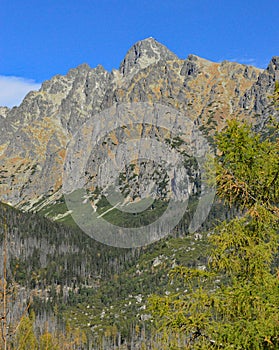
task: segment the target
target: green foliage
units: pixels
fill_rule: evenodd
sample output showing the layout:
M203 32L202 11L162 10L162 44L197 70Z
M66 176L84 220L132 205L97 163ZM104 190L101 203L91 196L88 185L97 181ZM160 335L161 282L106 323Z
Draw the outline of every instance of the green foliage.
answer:
M131 264L130 268L114 276L114 278L108 281L102 281L98 289L83 288L78 294L74 295L75 306L66 309L64 315L68 322L78 328L87 329L94 337L94 343L99 336L107 338L107 330L116 326L122 338L129 342L133 336L135 340L134 328L140 327L141 331L145 328L145 337L138 336L138 341L146 342L147 345L150 335L150 322L141 320L146 316L149 320L149 313L146 309L148 295L155 292L159 293L163 291L172 293L179 289L183 288L183 281L176 281L170 286L168 283L169 277L167 273L175 263L178 263L190 266L198 266L205 263L205 254L207 246L203 237L197 240L192 236L188 236L183 238L169 238L165 241L158 242L150 246L146 247L137 261L137 265ZM80 304L76 304L78 300Z
M39 340L39 349L42 350L59 350L59 345L57 344L57 340L55 340L53 335L47 331L43 334L42 334Z
M218 195L226 200L231 204L238 205L243 209L245 208L249 209L257 203L267 208L273 205L278 198L279 190L279 175L278 170L279 166L278 147L277 143L270 140L271 134L268 139L262 140L261 135L252 132L250 127L246 124L241 124L235 120L228 121L228 128L217 136L217 143L219 155L216 159L216 181L218 185Z
M114 348L116 343L141 339L141 348L158 349L208 349L212 348L251 349L278 349L279 318L278 313L279 287L273 259L278 249L278 162L278 123L274 122L261 136L253 132L249 126L232 120L226 130L217 136L218 153L213 165L219 197L231 206L238 208L238 217L217 226L206 243L204 239L195 241L191 236L180 238L169 238L141 250L123 251L103 246L84 235L74 226L68 228L32 214L22 213L8 209L6 214L13 246L18 247L25 243L24 248L15 257L11 254L9 264L9 278L14 277L15 281L30 288L48 290L48 301L35 296L31 307L39 314L55 305L55 315L63 313L72 328L57 336L59 341L47 331L40 337L34 337L32 316L23 318L15 339L17 348L44 349L69 348L82 348L86 341L85 334L94 333L94 344L100 348ZM156 295L151 298L152 320L157 331L150 335L150 323L143 321L142 316L150 316L146 306L147 295L154 293L165 293L164 297ZM191 212L196 209L196 198L190 199L188 211L177 229L176 233L186 232ZM139 216L138 222L153 219L155 212L164 212L164 202L158 200L144 218ZM54 207L47 209L49 216L55 216L65 211L65 203L61 202ZM129 217L119 218L118 211L108 212L106 219L129 221ZM195 175L196 166L193 158L184 161L191 174ZM207 247L212 247L209 262L205 271ZM220 208L216 206L214 216L220 218ZM171 271L167 272L174 264L182 264ZM100 211L105 210L107 203L103 201ZM179 147L181 142L178 138L173 145ZM66 223L70 217L64 217L62 222ZM223 208L222 215L228 214Z
M31 313L31 315L22 317L22 318L19 325L16 336L17 349L20 350L37 350L38 348L38 343L35 335L33 326L35 314Z
M150 300L150 306L157 328L164 332L183 334L186 346L192 349L228 348L233 349L279 349L279 283L278 272L272 270L272 263L278 247L279 212L278 208L279 198L279 158L278 125L273 124L264 138L253 132L247 124L233 120L228 123L228 127L216 137L218 151L214 166L216 176L217 190L219 197L231 205L239 207L239 215L230 221L219 224L209 238L212 251L206 271L195 270L184 267L177 267L172 272L173 278L183 277L186 288L183 293L179 292L165 297L153 296Z

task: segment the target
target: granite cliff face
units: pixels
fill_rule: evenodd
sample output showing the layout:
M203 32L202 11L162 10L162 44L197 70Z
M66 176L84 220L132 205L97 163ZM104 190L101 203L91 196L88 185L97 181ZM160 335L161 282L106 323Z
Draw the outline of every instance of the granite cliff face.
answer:
M37 210L62 197L62 176L67 146L79 129L89 121L93 123L96 116L114 106L130 103L138 103L159 104L176 110L191 120L208 138L217 129L221 129L227 119L234 117L247 119L258 125L263 124L266 116L274 111L268 107L271 101L268 96L272 95L279 70L279 57L273 57L266 70L227 61L217 64L190 54L185 60L179 58L165 47L151 37L135 44L128 52L121 64L119 70L107 71L101 66L92 69L85 63L70 71L64 76L58 75L43 83L39 91L30 92L19 107L9 108L0 107L0 201L7 202L27 210ZM124 131L118 129L107 136L99 150L99 166L104 154L110 152L110 146L118 144L123 139ZM94 177L94 167L91 161L91 166L86 165L82 171L86 172L88 181ZM158 129L159 142L170 138L167 132ZM144 135L157 135L153 128ZM89 146L81 142L79 147L84 148ZM93 181L92 190L96 190L96 182ZM139 128L138 135L143 135L143 131ZM181 142L179 151L183 152ZM187 125L180 125L180 130Z

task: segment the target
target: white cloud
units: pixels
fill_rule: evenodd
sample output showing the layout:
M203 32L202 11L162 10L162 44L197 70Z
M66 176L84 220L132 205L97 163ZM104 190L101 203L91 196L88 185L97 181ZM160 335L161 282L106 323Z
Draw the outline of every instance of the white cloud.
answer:
M18 106L29 91L34 90L38 90L42 84L35 83L35 81L33 80L20 77L10 76L0 76L0 106L5 106L9 107Z
M254 58L243 57L239 58L233 59L235 61L243 64L250 65L254 65L255 67L256 63L256 59Z
M269 61L263 62L265 61L260 61L255 58L243 56L244 57L236 57L226 58L222 58L222 59L218 61L221 62L225 60L238 63L247 65L251 65L258 68L262 69L266 69L268 65Z

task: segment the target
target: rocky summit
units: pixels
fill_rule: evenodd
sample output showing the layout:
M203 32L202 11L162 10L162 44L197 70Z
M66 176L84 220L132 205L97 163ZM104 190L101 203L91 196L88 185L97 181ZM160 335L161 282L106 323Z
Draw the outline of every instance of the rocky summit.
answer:
M65 76L57 75L50 80L43 83L41 89L27 94L20 106L10 109L0 106L0 200L25 210L37 211L61 198L62 194L63 170L69 165L65 160L68 146L78 134L80 138L79 149L88 149L85 136L88 120L94 127L94 123L106 110L130 103L146 103L150 105L160 104L188 117L178 126L180 130L187 129L187 120L191 120L208 140L218 130L224 127L227 119L234 118L250 120L255 126L262 127L267 116L273 113L270 99L279 73L279 57L273 57L265 71L255 67L227 61L219 63L212 62L191 54L185 59L181 59L153 38L148 38L135 44L127 53L118 70L106 71L101 65L91 69L86 63L70 70ZM126 131L118 129L108 134L95 154L100 166L105 156L110 153L112 145L118 145ZM80 169L86 174L88 181L94 179L96 169L91 161L91 166L85 165ZM159 130L159 141L169 140L170 136ZM153 131L145 131L145 135L157 135L153 127ZM96 184L93 180L92 191L96 190ZM138 134L143 135L142 129L138 129ZM137 123L136 119L131 119L131 123Z

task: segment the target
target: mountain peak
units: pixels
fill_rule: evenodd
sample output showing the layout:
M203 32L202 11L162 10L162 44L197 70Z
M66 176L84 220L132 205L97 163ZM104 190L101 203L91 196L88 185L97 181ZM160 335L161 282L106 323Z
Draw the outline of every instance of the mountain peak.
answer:
M151 64L156 63L161 60L169 60L178 59L178 57L165 46L157 41L153 38L149 37L134 44L128 51L123 61L121 62L119 70L125 76L129 75L134 74L139 70L145 68Z
M275 76L275 80L279 81L279 56L273 56L267 68L267 71Z

